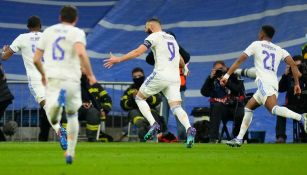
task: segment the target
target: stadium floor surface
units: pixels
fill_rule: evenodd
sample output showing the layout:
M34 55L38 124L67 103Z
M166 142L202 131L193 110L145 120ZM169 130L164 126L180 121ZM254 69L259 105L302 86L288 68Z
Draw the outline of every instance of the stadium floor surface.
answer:
M285 174L289 175L300 174L307 174L307 144L250 144L244 145L240 148L232 148L222 144L195 144L192 149L186 149L184 144L142 143L78 143L76 158L72 165L66 165L63 152L57 143L52 142L46 143L37 143L23 142L19 143L13 142L0 143L0 175L31 175L37 174L44 175L74 175L85 174L89 175L102 174L108 175L113 174L123 175L128 174L145 174L175 175L182 174L188 175L200 174L204 175L209 174L222 174L226 175L235 174L261 174L280 175Z

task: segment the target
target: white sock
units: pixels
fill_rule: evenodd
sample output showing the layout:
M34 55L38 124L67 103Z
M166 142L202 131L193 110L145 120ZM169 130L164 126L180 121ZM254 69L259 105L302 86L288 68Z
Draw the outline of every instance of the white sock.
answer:
M243 118L241 126L240 131L237 137L235 138L239 139L243 139L244 136L246 132L249 127L253 117L253 111L247 108L245 108L245 111L244 118Z
M273 107L271 112L272 112L273 115L276 115L288 118L290 118L294 119L298 121L301 121L302 117L302 115L292 111L285 107L281 107L277 105Z
M58 135L59 129L60 131L60 126L59 122L55 124L53 124L51 123L49 115L46 110L46 105L44 105L43 108L45 110L47 117L48 120L51 125L51 126L55 131ZM60 121L61 115L58 115L58 121ZM61 113L59 114L62 114L62 109L61 111L60 109Z
M76 114L68 115L67 113L67 139L68 143L67 154L73 156L73 158L75 154L75 150L77 142L79 129L78 114L79 113L74 113Z
M155 123L155 120L151 112L151 110L147 102L143 99L137 96L136 95L135 101L138 106L139 109L142 114L149 122L151 126Z
M189 119L187 114L182 108L179 104L178 106L171 107L171 109L174 115L177 116L178 119L184 127L185 127L186 131L191 127Z

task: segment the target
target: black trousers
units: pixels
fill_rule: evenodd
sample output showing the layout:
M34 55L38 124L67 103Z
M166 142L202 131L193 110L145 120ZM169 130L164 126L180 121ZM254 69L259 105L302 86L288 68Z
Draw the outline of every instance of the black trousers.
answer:
M144 117L141 112L137 109L133 109L129 111L128 116L129 120L131 120L134 125L138 128L138 136L141 142L144 141L145 141L144 138L145 135L148 131L150 127L150 125L148 121ZM161 130L163 133L166 129L166 125L163 117L160 116L156 110L151 110L152 114L154 118L159 124L161 128Z
M233 121L233 126L232 133L233 137L235 137L239 134L240 128L244 115L244 107L243 105L239 105L229 106L222 103L217 102L215 103L211 103L210 106L210 111L211 109L210 115L209 132L209 136L210 140L215 142L215 141L219 139L220 132L219 131L221 121ZM243 137L247 138L247 134Z
M280 137L286 140L287 137L286 132L286 120L287 118L279 116L277 116L276 125L276 129L275 127L276 133L276 138L279 138ZM291 110L300 114L306 112L307 112L307 109L306 109L303 107L296 105L286 105L284 106ZM295 121L293 120L293 122L297 122Z
M3 116L5 111L9 104L10 105L12 102L12 100L6 100L8 101L4 101L0 102L0 120ZM0 130L0 141L6 141L5 137L1 129Z
M92 107L91 107L88 109L87 109L82 106L81 108L80 106L78 113L78 117L79 121L86 121L86 135L88 139L88 141L96 141L96 137L98 129L98 125L99 126L101 121L100 117L100 113L96 108Z
M98 125L99 126L101 121L100 117L100 113L96 108L92 107L88 108L88 109L81 106L78 111L78 120L81 121L86 121L86 135L88 139L88 141L96 141L96 137L98 129ZM67 125L67 120L66 116L63 116L61 121L63 126L66 127Z
M40 130L39 137L39 141L48 141L49 137L49 133L51 126L48 120L45 110L41 107L39 112L40 116L39 125ZM62 114L62 120L65 120L66 122L66 116L65 109L64 107ZM62 121L61 122L62 124Z
M40 116L39 125L40 130L39 137L39 141L48 141L49 133L50 128L51 126L47 118L47 116L45 110L41 107L39 112Z

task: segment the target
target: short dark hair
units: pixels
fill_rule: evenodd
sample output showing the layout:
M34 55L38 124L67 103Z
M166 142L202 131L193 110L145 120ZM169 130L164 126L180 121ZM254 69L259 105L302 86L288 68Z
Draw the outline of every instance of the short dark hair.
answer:
M28 18L27 27L30 29L37 28L41 28L41 21L39 17L37 16L32 16Z
M303 61L303 56L299 55L295 55L294 57L293 55L293 60L296 61Z
M161 23L159 19L155 17L148 19L147 22L156 22L160 24L161 26Z
M274 27L273 27L269 25L265 25L261 27L262 31L264 32L266 36L272 39L275 33L275 31Z
M134 74L136 72L142 72L144 75L144 72L142 68L138 67L137 67L132 70L132 74Z
M218 60L219 61L215 61L213 65L213 67L217 65L217 64L221 64L221 65L226 67L226 65L224 61Z
M63 6L60 11L61 21L65 22L72 23L75 21L78 15L77 8L75 6L69 5L65 5L67 6Z
M175 34L171 31L167 31L165 32L171 35L176 39L176 38Z

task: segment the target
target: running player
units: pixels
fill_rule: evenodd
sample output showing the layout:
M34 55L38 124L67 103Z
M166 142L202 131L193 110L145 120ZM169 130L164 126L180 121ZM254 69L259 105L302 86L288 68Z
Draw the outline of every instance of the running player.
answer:
M33 58L37 43L41 36L41 22L39 16L31 16L28 20L27 28L31 31L28 33L20 34L13 42L10 46L6 45L3 46L2 59L7 61L13 54L17 52L21 52L28 79L28 84L30 91L36 100L44 110L45 114L45 88L41 81L41 75L37 70L33 63ZM51 125L60 138L60 143L63 150L67 149L66 133L65 129L60 126L59 122ZM50 121L49 119L49 123L51 123Z
M160 129L159 124L154 119L151 113L151 111L146 101L148 97L156 94L162 91L168 100L168 102L172 111L178 118L185 128L187 133L187 147L191 149L196 132L195 128L191 127L187 113L182 109L181 105L180 84L179 69L178 69L180 60L182 59L179 53L179 47L174 37L173 36L162 31L161 23L158 19L154 18L148 20L145 26L145 30L149 35L141 45L136 49L126 54L121 57L117 57L111 54L109 59L105 60L104 66L107 68L111 68L115 64L124 61L132 59L141 55L151 48L154 53L155 63L154 69L150 76L146 79L140 88L135 98L135 100L142 114L149 122L151 126L147 134L145 135L144 140L150 139L157 134Z
M307 121L306 114L301 115L292 111L285 107L277 106L278 89L278 85L277 72L280 61L285 61L291 68L293 75L295 83L294 88L294 94L300 94L301 92L298 79L301 74L298 69L295 63L290 55L287 51L276 45L271 42L275 32L275 30L272 26L266 25L261 28L259 35L258 34L259 41L255 41L249 46L246 49L230 68L228 71L220 81L220 84L224 86L226 84L229 77L249 56L254 56L254 62L256 70L256 81L258 89L251 99L248 102L245 107L245 114L241 126L240 131L238 136L232 140L227 142L228 145L233 146L241 146L243 141L242 139L252 120L253 115L253 111L261 105L264 105L267 109L270 112L274 115L277 115L293 119L304 123L304 128L306 133Z
M80 80L81 76L81 67L82 67L90 82L92 84L96 83L96 79L92 71L85 48L86 43L85 32L76 27L75 27L77 20L77 9L73 6L64 6L60 12L60 19L61 23L51 26L44 31L37 45L37 48L34 57L34 63L38 70L42 76L42 82L46 87L46 111L50 120L54 124L60 121L63 106L65 106L65 110L67 115L67 135L68 147L65 155L67 164L71 164L75 155L75 149L77 142L79 128L78 117L78 110L82 103L81 98ZM42 64L41 59L44 55L44 67Z

